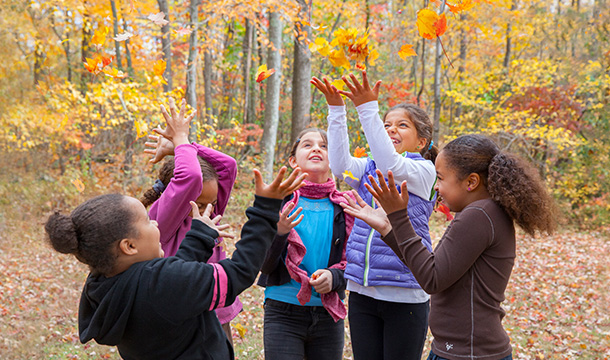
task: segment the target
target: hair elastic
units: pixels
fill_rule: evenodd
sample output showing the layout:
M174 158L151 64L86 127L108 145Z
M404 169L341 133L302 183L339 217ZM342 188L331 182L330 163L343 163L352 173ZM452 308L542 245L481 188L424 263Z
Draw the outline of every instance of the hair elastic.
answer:
M428 150L431 150L434 143L433 139L429 145Z
M164 191L166 186L165 185L160 179L157 179L154 184L153 186L153 190L160 196L163 191Z

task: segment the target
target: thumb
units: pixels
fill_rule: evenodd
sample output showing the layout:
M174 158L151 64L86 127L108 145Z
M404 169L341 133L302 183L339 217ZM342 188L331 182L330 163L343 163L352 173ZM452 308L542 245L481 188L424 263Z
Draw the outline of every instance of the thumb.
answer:
M380 86L382 81L380 80L378 80L375 84L373 88L373 91L376 96L378 96L380 90Z
M260 189L264 184L261 172L257 169L253 169L254 178L255 182L255 189Z

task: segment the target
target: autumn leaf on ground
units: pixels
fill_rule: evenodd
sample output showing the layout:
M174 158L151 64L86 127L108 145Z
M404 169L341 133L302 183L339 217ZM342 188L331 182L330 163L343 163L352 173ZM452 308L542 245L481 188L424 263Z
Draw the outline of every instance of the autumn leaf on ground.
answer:
M356 149L354 151L354 157L359 158L366 157L367 155L366 149L362 147L356 147Z
M264 65L259 66L256 76L256 82L260 83L275 73L275 69L267 69L267 64L262 64Z
M460 12L469 10L474 7L474 3L470 0L461 0L457 2L456 1L453 5L447 2L445 2L446 4L449 8L452 13L456 14Z
M83 192L85 188L85 186L81 180L79 179L74 179L70 182L74 185L78 192Z
M181 27L180 29L176 30L174 30L177 34L182 36L189 35L191 34L193 30L189 28Z
M404 60L406 60L407 57L413 56L417 56L417 55L413 48L413 45L406 44L402 46L398 53L399 56Z
M107 34L108 34L109 30L109 28L102 26L95 31L94 34L91 39L91 44L98 48L98 49L102 47L105 42Z
M163 26L169 23L169 21L167 20L165 20L165 13L163 12L158 12L160 13L149 15L148 18L149 20L156 24L156 25Z
M129 38L133 36L134 35L128 32L126 32L122 34L118 34L117 36L113 37L114 40L118 42L124 41L129 39Z

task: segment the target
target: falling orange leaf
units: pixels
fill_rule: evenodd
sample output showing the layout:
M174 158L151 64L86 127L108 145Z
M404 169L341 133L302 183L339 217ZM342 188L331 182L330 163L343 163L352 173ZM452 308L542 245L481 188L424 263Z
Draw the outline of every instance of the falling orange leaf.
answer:
M365 157L367 156L367 152L366 152L365 148L361 147L356 147L356 149L354 151L354 157L359 158Z
M406 60L407 57L413 56L417 56L417 55L413 48L413 45L406 44L402 46L398 53L399 56L404 60Z
M447 2L445 2L446 4L449 8L452 13L456 14L463 11L469 10L474 7L474 3L470 0L461 0L457 2L456 1L453 5Z
M114 78L123 78L127 77L127 74L122 71L121 71L116 68L110 68L110 70L108 70L104 69L103 71L105 75Z
M109 31L109 28L102 26L95 31L94 34L91 39L91 44L97 47L98 49L105 43L106 37Z
M239 323L235 323L231 325L233 326L232 327L237 330L238 334L239 334L240 338L244 338L245 334L247 333L247 329L242 325Z
M260 83L264 80L268 78L275 73L275 69L273 69L267 70L267 68L266 64L262 64L264 65L259 66L256 76L256 82Z
M436 36L438 37L443 35L447 29L447 21L446 16L444 13L439 16L438 20L434 23L434 27L436 31Z
M331 85L335 87L336 89L340 90L344 90L345 86L345 82L341 79L336 79L331 82Z
M158 59L153 65L153 73L158 76L163 76L164 73L166 68L166 62L162 59Z
M416 23L419 33L423 38L433 40L436 36L437 31L435 25L439 18L438 14L434 11L429 9L422 9L417 12L417 18Z
M360 181L349 171L345 171L342 175L344 180L348 179L352 179L358 181Z
M336 67L342 67L346 69L350 69L351 66L349 61L345 55L344 51L341 49L337 49L339 50L335 50L331 51L328 58L332 65Z
M451 215L450 210L444 203L440 203L439 201L437 208L434 210L440 212L446 215L446 221L450 221L454 218L452 214Z

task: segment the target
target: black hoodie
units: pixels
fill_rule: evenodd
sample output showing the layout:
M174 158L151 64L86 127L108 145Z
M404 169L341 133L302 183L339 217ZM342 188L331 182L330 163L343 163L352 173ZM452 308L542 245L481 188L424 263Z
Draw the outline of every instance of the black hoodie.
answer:
M253 284L264 259L265 254L275 234L281 200L256 197L253 207L247 209L246 214L249 219L242 228L241 236L231 259L226 259L217 264L205 264L212 253L215 239L219 234L200 221L193 221L192 226L174 257L156 259L134 264L124 272L110 278L90 274L86 281L81 297L79 312L79 329L81 342L85 343L92 339L101 344L118 346L119 354L125 359L234 359L233 350L213 310L230 305L241 292Z

